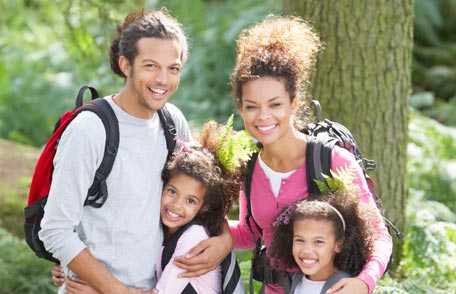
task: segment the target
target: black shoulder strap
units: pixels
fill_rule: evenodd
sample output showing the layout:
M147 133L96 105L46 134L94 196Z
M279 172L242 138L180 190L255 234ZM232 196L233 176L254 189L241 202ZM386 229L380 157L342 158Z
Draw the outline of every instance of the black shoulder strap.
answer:
M330 144L325 144L324 142L320 141L313 137L308 136L307 144L306 149L306 164L307 178L308 190L309 194L319 194L319 190L315 180L324 180L323 175L330 175L331 162L332 148Z
M173 234L167 239L166 238L163 244L164 247L162 252L161 263L161 267L163 271L164 269L171 259L175 251L177 244L178 241L182 235L190 226L194 224L194 222L192 221L181 227Z
M247 211L246 212L246 222L251 232L253 232L250 221L250 218L254 222L258 230L261 232L261 228L256 222L253 216L252 217L251 202L251 183L255 165L258 157L258 153L257 152L253 154L252 155L250 159L247 163L247 166L244 179L244 192L246 200Z
M225 258L220 265L221 266L222 282L222 294L230 294L235 293L236 289L240 289L242 281L241 280L241 272L234 253L230 252Z
M105 148L102 161L95 174L94 180L88 191L87 197L84 205L89 205L93 207L98 208L102 206L106 200L108 195L107 191L106 180L112 169L118 149L119 143L119 129L117 117L108 102L102 98L98 98L81 107L81 111L92 111L101 119L105 129L106 135Z
M174 151L176 143L176 137L177 133L174 121L173 120L170 113L166 107L166 105L157 111L162 127L163 128L167 146L168 151L168 155L167 159L170 159L172 154Z

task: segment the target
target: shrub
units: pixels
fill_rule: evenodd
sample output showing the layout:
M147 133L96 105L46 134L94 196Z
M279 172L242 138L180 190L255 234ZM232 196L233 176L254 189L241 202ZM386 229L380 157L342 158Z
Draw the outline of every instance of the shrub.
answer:
M9 294L13 293L30 294L41 293L39 294L56 293L56 288L52 285L50 271L52 264L35 256L31 250L27 246L25 242L13 236L6 231L0 228L0 294Z

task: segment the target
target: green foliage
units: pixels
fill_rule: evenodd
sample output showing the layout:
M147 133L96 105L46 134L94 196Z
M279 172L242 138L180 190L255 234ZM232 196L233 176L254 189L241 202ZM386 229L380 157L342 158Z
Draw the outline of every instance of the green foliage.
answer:
M452 0L415 0L415 33L414 31L415 42L413 53L413 62L412 75L414 90L417 93L425 91L435 94L437 105L431 108L425 108L427 114L447 124L456 125L456 112L455 108L456 92L456 30L454 30L456 23L456 1Z
M456 212L456 203L455 199L456 191L455 173L456 153L456 131L415 113L412 113L409 128L409 132L410 142L408 146L409 161L408 162L408 181L411 188L415 190L422 191L424 199L438 201L449 207L454 212Z
M0 223L0 227L5 229L11 233L15 236L20 238L24 238L24 232L23 228L24 218L23 213L24 205L24 201L18 197L18 195L12 191L9 191L5 188L0 186Z
M232 114L224 126L224 130L221 136L219 141L219 145L216 152L217 158L220 162L229 172L234 173L237 169L241 167L243 163L247 162L251 156L254 152L258 151L258 147L253 141L252 137L245 131L241 131L235 132L233 128L234 119Z
M50 271L52 264L35 256L23 241L13 236L4 230L0 228L0 294L20 293L22 294L49 293L56 293L55 287L51 284Z

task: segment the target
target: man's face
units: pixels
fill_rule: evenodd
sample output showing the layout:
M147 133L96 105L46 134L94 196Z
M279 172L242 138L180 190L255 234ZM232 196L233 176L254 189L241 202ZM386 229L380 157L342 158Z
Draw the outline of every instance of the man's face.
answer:
M181 47L178 41L172 40L153 38L143 38L138 41L136 45L138 54L131 65L126 58L122 56L120 62L126 76L126 87L130 98L128 102L133 113L130 113L141 118L149 118L168 101L169 97L175 92L178 86L182 67L181 54Z

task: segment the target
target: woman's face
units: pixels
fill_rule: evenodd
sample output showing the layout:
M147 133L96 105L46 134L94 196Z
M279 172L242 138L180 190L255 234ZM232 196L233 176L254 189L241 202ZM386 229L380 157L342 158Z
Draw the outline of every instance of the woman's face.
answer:
M246 130L264 146L274 143L291 132L292 128L292 116L295 112L296 108L296 98L292 102L290 96L285 87L285 83L283 80L271 77L262 77L258 79L246 82L242 87L242 104L240 108L240 113L243 119Z

